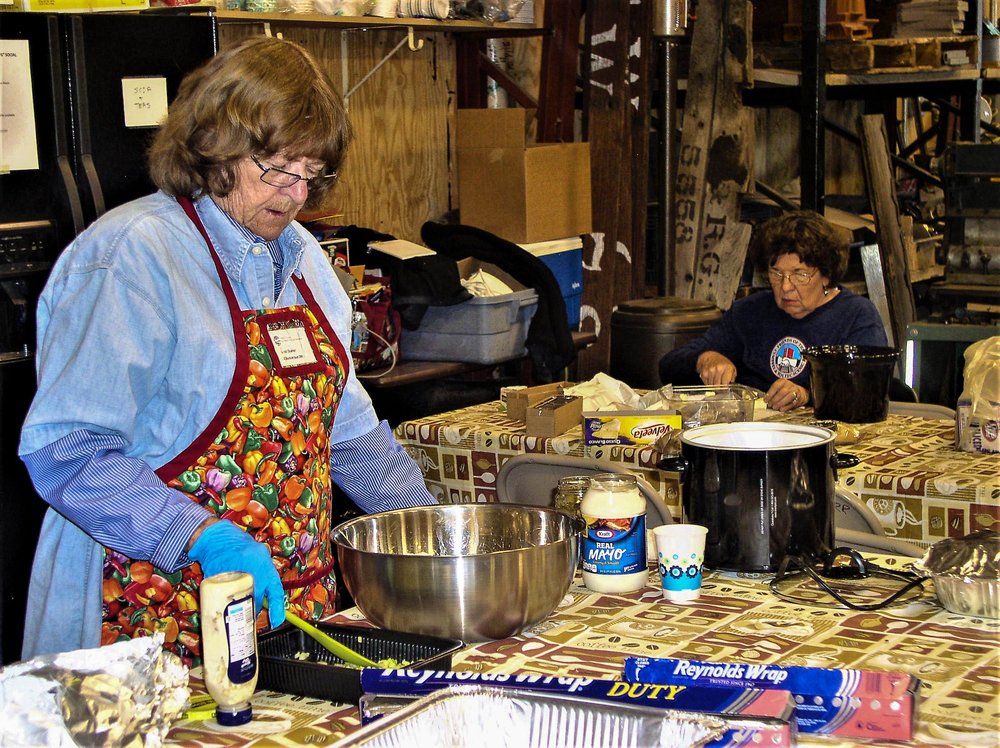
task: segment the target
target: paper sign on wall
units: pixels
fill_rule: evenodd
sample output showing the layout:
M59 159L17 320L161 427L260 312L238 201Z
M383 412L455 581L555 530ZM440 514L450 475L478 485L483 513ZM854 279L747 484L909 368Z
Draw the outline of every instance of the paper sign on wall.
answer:
M37 146L30 70L29 47L27 40L0 40L0 173L18 170L39 169L39 160Z
M166 81L165 77L124 77L122 81L122 85L125 127L157 127L167 115L168 107Z

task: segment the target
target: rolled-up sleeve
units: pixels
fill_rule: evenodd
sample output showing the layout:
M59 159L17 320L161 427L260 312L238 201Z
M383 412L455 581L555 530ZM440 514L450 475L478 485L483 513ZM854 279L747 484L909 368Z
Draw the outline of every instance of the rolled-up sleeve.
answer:
M123 455L124 440L114 434L97 434L80 430L72 433L41 449L23 456L23 460L39 494L57 511L99 543L134 559L147 559L166 571L173 571L191 562L184 551L187 542L194 531L209 515L208 511L179 492L164 485L146 463Z
M374 429L359 437L332 445L331 463L332 479L360 508L367 512L383 511L414 505L425 505L438 503L428 492L418 465L395 439L387 422L381 421Z

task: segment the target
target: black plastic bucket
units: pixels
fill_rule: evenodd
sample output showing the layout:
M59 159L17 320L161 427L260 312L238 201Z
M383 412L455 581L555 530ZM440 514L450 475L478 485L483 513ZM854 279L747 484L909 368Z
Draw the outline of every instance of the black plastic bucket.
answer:
M655 389L662 385L659 374L659 361L665 354L705 333L713 323L721 318L722 312L710 302L676 297L657 297L631 300L621 303L611 315L610 330L610 375L633 387ZM695 381L673 384L702 384Z
M803 352L803 356L811 364L810 379L816 419L858 423L869 423L885 420L888 413L890 387L899 352L893 348L869 346L840 345L810 347Z

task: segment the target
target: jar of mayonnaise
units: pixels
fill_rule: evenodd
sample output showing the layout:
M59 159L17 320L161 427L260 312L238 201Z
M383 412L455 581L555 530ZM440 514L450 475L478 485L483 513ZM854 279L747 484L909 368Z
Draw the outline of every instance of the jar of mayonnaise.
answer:
M593 476L579 508L587 527L583 542L583 582L589 589L599 592L629 592L641 589L648 580L646 544L646 501L638 486L635 476L628 474L606 473Z
M226 572L204 578L200 590L204 680L207 690L217 704L216 719L220 725L232 726L245 724L252 719L251 697L255 690L258 677L258 663L252 575L241 572Z

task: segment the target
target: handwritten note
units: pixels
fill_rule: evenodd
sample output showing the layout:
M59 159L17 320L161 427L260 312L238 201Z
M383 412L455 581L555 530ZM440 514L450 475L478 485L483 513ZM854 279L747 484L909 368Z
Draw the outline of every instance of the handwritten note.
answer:
M122 85L125 126L130 128L135 127L157 127L166 116L168 109L166 82L165 77L127 77L122 79Z

